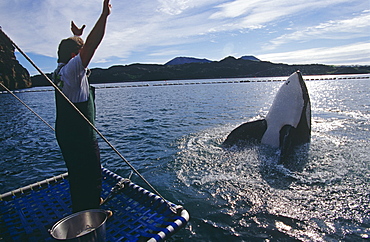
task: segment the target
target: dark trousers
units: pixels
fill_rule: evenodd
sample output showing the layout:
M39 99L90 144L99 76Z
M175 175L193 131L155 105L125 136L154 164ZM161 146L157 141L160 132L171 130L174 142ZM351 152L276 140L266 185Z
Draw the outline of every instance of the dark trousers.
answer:
M101 181L102 177L100 159L100 150L97 141L81 142L71 141L73 142L64 142L58 139L58 140L69 174L70 192L73 212L76 212L88 209L94 209L99 208L101 192Z

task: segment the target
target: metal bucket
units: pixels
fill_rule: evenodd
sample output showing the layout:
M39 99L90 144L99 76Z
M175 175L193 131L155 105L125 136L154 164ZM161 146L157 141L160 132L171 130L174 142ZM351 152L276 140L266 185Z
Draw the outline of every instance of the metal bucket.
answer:
M91 209L72 214L62 219L55 223L50 231L51 236L55 239L63 241L93 242L100 242L105 241L106 237L106 226L107 214L105 210L99 209Z

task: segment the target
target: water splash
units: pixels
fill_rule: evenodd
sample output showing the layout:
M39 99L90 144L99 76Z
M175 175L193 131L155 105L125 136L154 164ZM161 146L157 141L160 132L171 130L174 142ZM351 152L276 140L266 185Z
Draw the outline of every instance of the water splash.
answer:
M359 164L357 156L361 153L358 149L365 149L369 147L369 143L359 146L358 141L332 136L328 132L320 133L320 124L314 130L311 144L304 146L297 150L293 164L300 167L296 169L289 169L281 165L277 165L278 151L262 145L251 146L238 150L225 150L221 148L222 141L233 128L226 126L209 129L183 137L178 143L179 151L175 162L177 166L177 176L180 181L193 191L195 198L201 193L204 200L198 202L203 211L202 217L195 217L215 229L228 233L237 238L256 238L270 239L276 236L280 238L292 238L304 241L316 241L332 239L338 239L338 233L342 233L343 238L356 238L366 236L370 232L366 226L369 222L369 215L364 211L369 211L369 193L358 194L360 190L369 192L369 188L365 188L361 182L366 174L353 169L364 169L365 163ZM345 228L354 224L358 224L357 232L346 232Z

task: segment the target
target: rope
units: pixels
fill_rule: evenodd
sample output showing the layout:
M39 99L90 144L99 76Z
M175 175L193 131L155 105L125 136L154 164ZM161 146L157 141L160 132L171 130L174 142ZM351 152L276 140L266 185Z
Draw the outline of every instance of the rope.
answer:
M53 127L48 123L40 116L25 103L19 98L10 90L1 82L0 81L0 85L9 93L14 97L20 102L34 114L42 121L51 129L54 131L55 131Z
M158 196L166 202L170 210L176 214L178 211L174 210L177 208L173 208L165 198L139 173L139 171L134 168L124 157L107 139L87 118L68 98L58 87L54 82L50 80L50 79L23 51L13 42L11 38L4 33L1 27L0 26L0 30L2 34L9 39L12 44L30 63L55 89L55 90L59 92L63 97L81 116L94 130L108 145L133 171L155 192Z

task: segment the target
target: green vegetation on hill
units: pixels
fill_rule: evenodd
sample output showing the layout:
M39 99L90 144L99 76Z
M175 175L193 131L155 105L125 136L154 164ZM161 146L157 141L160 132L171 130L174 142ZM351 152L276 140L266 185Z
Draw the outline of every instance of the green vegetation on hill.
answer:
M21 64L17 61L14 53L15 49L12 44L8 37L4 35L2 31L0 31L0 82L8 88L12 90L17 89L26 88L31 86L31 81L29 73ZM0 90L2 90L1 86Z

